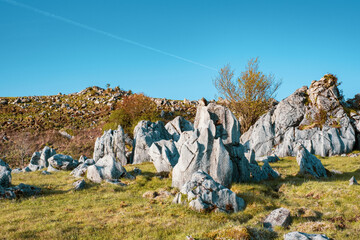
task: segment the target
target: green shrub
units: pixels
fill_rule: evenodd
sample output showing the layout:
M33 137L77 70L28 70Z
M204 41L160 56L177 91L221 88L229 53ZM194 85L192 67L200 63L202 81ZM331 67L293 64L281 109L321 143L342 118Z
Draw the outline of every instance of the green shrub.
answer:
M115 130L120 124L126 133L127 133L131 136L133 135L133 131L138 122L142 120L148 120L154 122L160 120L159 113L157 109L155 104L150 97L148 97L143 94L136 94L132 95L123 97L122 101L117 105L115 110L111 114L106 124L104 125L103 130L107 130L111 129Z

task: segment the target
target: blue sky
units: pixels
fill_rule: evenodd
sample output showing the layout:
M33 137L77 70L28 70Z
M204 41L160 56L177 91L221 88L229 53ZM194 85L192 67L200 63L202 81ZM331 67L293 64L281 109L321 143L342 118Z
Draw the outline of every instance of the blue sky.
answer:
M238 72L243 70L248 60L253 57L260 57L260 69L266 73L272 73L283 82L276 99L281 100L303 85L310 85L311 81L320 79L326 73L335 73L339 79L346 98L352 97L360 91L360 1L305 0L267 1L251 1L175 0L171 1L75 0L0 0L0 96L18 96L47 95L76 92L93 85L105 87L108 82L112 87L119 86L123 89L135 92L142 92L151 97L164 97L174 99L198 99L202 97L209 99L215 98L216 90L212 83L219 69L228 63ZM121 40L125 39L150 47L151 49ZM26 8L23 4L33 8Z

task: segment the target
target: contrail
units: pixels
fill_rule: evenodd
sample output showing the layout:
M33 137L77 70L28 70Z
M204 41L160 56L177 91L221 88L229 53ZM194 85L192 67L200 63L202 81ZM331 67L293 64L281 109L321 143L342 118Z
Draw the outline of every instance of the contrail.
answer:
M183 61L203 67L212 70L217 71L217 69L183 57L167 52L161 50L156 48L151 47L135 41L115 35L111 33L104 31L98 29L78 22L74 21L70 19L59 16L46 11L41 10L25 4L12 0L0 0L1 1L15 6L20 7L51 18L82 28L114 39L130 44L150 50L164 55L178 59Z

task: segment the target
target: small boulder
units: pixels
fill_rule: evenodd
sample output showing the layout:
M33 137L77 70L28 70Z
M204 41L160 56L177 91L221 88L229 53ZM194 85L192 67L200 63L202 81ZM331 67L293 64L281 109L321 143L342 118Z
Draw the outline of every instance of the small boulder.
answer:
M284 240L331 240L326 235L322 234L309 234L301 232L291 232L284 235Z
M111 179L109 180L116 179L126 176L127 173L124 167L122 167L121 163L116 161L115 158L110 155L107 155L102 158L96 162L96 164L89 166L87 172L87 178L92 181L96 183L101 183L102 180Z
M245 208L245 203L243 199L236 196L236 194L227 188L218 183L214 181L212 177L203 171L199 170L193 174L190 181L186 182L181 189L181 193L187 194L190 207L197 211L202 212L207 212L215 210L217 211L229 213L233 212L237 212Z
M354 176L353 175L349 181L349 185L358 185L358 183Z
M53 167L49 169L53 170L52 168L58 170L72 170L78 166L78 161L73 159L71 156L67 155L59 154L57 154L48 159L49 164L51 167Z
M323 177L327 177L327 172L320 160L313 155L301 144L298 147L298 151L296 159L299 166L300 166L300 170L299 173L303 175L305 174L309 174L317 178Z
M285 228L289 226L291 224L292 220L289 209L284 208L278 208L270 213L266 218L263 223L264 227L267 228L272 228L276 226L280 226Z

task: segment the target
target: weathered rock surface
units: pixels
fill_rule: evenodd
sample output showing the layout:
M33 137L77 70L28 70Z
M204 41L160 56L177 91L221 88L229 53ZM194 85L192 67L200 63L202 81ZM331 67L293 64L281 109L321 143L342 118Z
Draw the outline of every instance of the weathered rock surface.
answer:
M224 145L231 144L235 145L239 143L240 139L240 126L239 122L233 114L229 109L223 106L214 104L215 103L211 103L206 106L198 106L194 124L194 128L198 129L205 128L209 126L209 121L213 122L215 127L215 131L214 138L218 138L222 139Z
M111 130L105 131L103 135L99 138L96 139L93 156L93 160L97 161L101 158L107 155L111 155L112 156L116 159L118 159L122 165L124 165L128 163L126 156L125 145L125 136L124 131L120 125L119 125L117 130Z
M202 170L208 173L216 181L225 186L229 186L233 182L248 182L251 180L250 173L250 164L244 154L244 147L239 143L240 131L240 124L234 116L226 107L217 105L211 103L206 106L199 106L196 116L194 127L194 131L187 131L182 133L179 139L175 144L179 152L180 156L177 164L174 168L172 174L172 186L181 188L183 184L191 179L192 174L198 170ZM259 173L263 173L260 179L268 179L270 175L275 179L278 175L268 164L264 164L264 170L260 169L255 161L255 164L259 171Z
M86 185L86 181L85 183L84 179L80 179L82 180L79 180L73 183L74 189L76 191L84 189Z
M31 158L30 163L24 170L24 172L35 171L40 170L49 166L49 161L48 163L49 158L55 155L56 153L56 151L47 146L45 146L42 151L38 152L34 152Z
M288 156L296 156L296 145L301 143L312 153L317 155L326 156L336 155L349 152L353 150L355 146L355 131L350 119L341 105L342 101L335 78L331 75L326 75L318 81L313 81L310 87L303 87L297 90L291 95L282 101L259 119L247 132L242 135L241 141L245 146L247 150L254 149L256 153L256 157L266 156L274 153L281 157Z
M264 227L267 228L273 228L276 226L280 226L285 228L289 226L291 224L292 220L289 209L284 208L278 208L270 213L265 219L263 223Z
M16 199L22 197L27 197L39 194L41 191L41 189L37 187L32 186L21 183L17 186L11 187L7 187L5 188L0 186L0 199Z
M155 167L158 173L159 172L171 172L173 168L177 163L179 158L179 154L177 149L173 141L174 140L161 140L152 144L149 150L149 154Z
M329 239L326 235L322 234L311 234L299 232L292 232L284 235L284 240L329 240Z
M326 177L327 177L327 172L320 160L310 153L303 145L299 145L298 147L298 151L296 159L299 166L300 166L300 170L299 173L303 175L305 174L309 174L317 178Z
M249 157L249 168L251 176L253 181L257 182L265 180L274 179L280 177L280 174L271 168L271 167L267 161L264 161L263 165L264 166L260 167L255 159L255 153L252 149L251 154Z
M92 159L88 159L78 165L70 174L77 178L84 177L89 166L96 164L94 163L96 162Z
M92 181L96 183L101 183L102 180L110 179L108 180L118 179L121 177L125 176L127 173L124 167L122 167L121 163L116 161L114 157L110 155L107 155L102 158L98 160L95 164L88 167L87 172L87 178Z
M174 141L178 141L182 132L187 131L193 131L194 129L193 124L182 117L180 116L178 116L171 121L166 124L165 127L165 128L172 137L172 138Z
M218 183L213 180L213 178L203 171L199 170L192 175L191 180L184 184L184 185L181 189L181 193L187 194L190 207L197 211L206 212L215 210L217 211L229 213L233 212L237 212L245 208L245 203L243 199L236 196L236 194L227 188Z
M148 152L151 145L155 142L162 140L170 140L171 136L170 135L165 128L163 122L159 121L155 123L148 121L140 121L135 128L134 132L133 153L132 162L134 164L151 161L151 158Z
M73 159L71 156L67 155L59 154L55 154L55 155L51 157L48 159L49 165L48 171L53 171L54 169L59 170L71 170L75 169L78 165L78 161Z
M10 186L11 182L11 169L8 164L3 161L0 158L0 187L6 188Z

